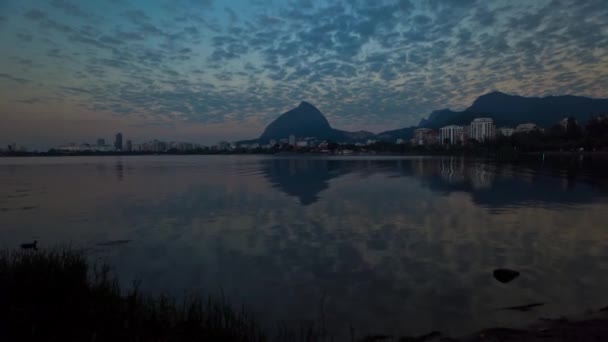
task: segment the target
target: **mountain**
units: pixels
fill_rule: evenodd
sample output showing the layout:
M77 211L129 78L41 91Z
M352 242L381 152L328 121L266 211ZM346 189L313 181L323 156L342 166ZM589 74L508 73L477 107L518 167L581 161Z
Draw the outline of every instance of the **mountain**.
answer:
M580 122L587 122L592 116L608 112L608 99L595 99L584 97L565 95L567 96L527 97L506 94L499 92L494 92L479 96L471 106L462 112L456 112L449 110L433 112L427 120L422 120L419 127L438 128L452 124L460 125L469 123L473 119L481 116L493 118L498 126L506 125L513 126L522 123L531 122L543 127L549 127L565 117L574 117Z
M376 136L378 139L386 141L394 141L398 139L404 139L408 140L412 138L414 134L414 131L419 127L413 126L405 128L387 131L380 133Z
M608 113L608 99L594 99L585 97L571 96L526 97L496 92L492 92L481 96L474 101L472 105L463 111L454 111L447 109L433 111L428 118L420 121L420 125L382 132L376 135L368 131L348 132L332 128L323 114L314 106L307 102L303 102L297 107L283 114L267 126L260 138L255 141L265 144L274 139L288 138L292 134L299 138L306 137L315 137L322 140L329 140L339 142L347 142L364 141L368 139L379 139L389 141L412 138L416 129L420 127L437 129L449 125L467 125L477 117L488 117L493 118L497 126L515 126L522 123L531 122L546 128L550 127L565 117L573 117L582 123L586 123L592 116Z
M351 132L336 130L337 131L346 139L349 141L361 141L369 139L373 139L377 135L371 132L367 131L360 130L362 131Z
M332 128L323 114L314 106L307 102L301 102L299 106L285 113L280 116L267 126L265 130L258 140L262 143L267 143L272 139L277 139L287 138L292 134L298 137L317 137L321 139L334 139L342 135L340 132Z
M459 112L453 111L449 109L438 110L434 111L429 115L428 119L422 119L417 127L433 128L437 128L445 126L445 122L458 121L459 117L463 115L463 112Z
M437 110L432 112L427 119L421 119L420 123L417 125L420 127L426 127L426 125L440 118L444 118L445 119L454 117L454 116L459 114L459 112L455 112L450 110L451 109L443 109L441 110Z
M532 122L542 127L550 127L565 117L575 117L579 122L584 123L594 116L608 112L608 99L596 99L567 95L563 96L535 97L525 97L496 92L491 92L476 99L472 105L463 111L454 111L447 109L433 111L427 119L422 119L417 127L408 127L400 129L383 132L377 135L380 140L411 139L416 128L428 128L437 129L450 125L468 125L473 119L481 117L491 117L497 126L515 126L522 123Z
M283 114L268 125L258 140L261 143L266 144L272 139L278 140L283 138L287 138L292 134L299 138L306 137L315 137L322 140L343 141L357 141L364 140L375 137L375 134L367 131L348 132L332 128L323 114L313 105L304 101L297 107Z

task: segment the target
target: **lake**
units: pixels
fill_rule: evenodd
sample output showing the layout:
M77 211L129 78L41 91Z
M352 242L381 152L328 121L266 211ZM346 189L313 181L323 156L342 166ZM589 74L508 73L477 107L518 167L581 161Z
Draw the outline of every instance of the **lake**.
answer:
M139 279L142 289L151 293L167 292L179 296L195 292L223 294L234 304L247 306L264 324L324 319L329 331L342 336L352 326L360 333L422 334L436 329L456 336L492 326L523 326L539 318L581 313L608 305L608 176L605 164L585 159L504 164L456 157L331 157L215 156L121 156L114 157L0 158L0 248L13 248L37 238L41 247L70 246L86 249L90 259L109 261L124 285ZM507 284L498 283L491 274L498 266L519 270L522 276ZM537 302L546 304L524 313L500 308Z

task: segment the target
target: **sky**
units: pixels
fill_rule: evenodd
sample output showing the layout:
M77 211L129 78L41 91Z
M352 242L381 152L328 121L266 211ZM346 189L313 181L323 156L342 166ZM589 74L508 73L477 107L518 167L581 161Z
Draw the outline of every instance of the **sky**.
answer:
M158 139L204 143L257 137L270 121L305 100L317 106L337 129L379 131L415 125L432 111L445 108L465 109L479 96L495 90L526 97L569 94L608 99L608 0L510 0L506 1L468 0L161 0L0 0L0 146L12 143L42 149L71 142L95 142L99 137L111 142L116 131L135 142Z

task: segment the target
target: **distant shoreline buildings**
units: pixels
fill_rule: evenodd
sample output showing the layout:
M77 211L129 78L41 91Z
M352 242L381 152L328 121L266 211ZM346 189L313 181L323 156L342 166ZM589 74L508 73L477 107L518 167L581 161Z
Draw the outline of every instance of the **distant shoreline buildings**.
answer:
M166 142L155 139L147 142L136 144L130 139L124 140L123 133L116 133L113 145L107 144L105 138L98 138L96 144L82 143L72 143L60 146L54 149L59 152L72 153L92 152L93 153L116 153L121 152L162 153L170 151L187 152L204 149L206 147L199 144L184 142Z
M396 138L390 142L378 136L370 137L356 141L332 141L320 139L313 137L298 137L294 134L290 134L282 138L269 139L268 144L262 144L257 140L238 142L221 141L214 145L208 146L186 142L168 142L155 139L147 142L135 143L130 139L126 140L122 133L116 133L112 144L107 143L106 139L100 137L96 139L96 144L82 143L72 143L53 148L49 152L70 154L89 153L211 153L221 152L236 153L247 151L272 152L290 151L295 152L310 152L327 153L334 150L373 150L375 145L390 144L399 146L402 151L404 145L417 146L439 146L446 147L488 142L501 138L507 138L519 134L544 133L545 130L534 123L521 123L514 127L502 126L497 128L493 119L486 117L474 118L468 125L448 125L437 129L422 127L414 129L412 139ZM570 127L578 127L578 122L573 118L562 118L551 127L550 133L555 135L566 134ZM0 154L12 154L29 153L24 147L19 146L15 143L11 143L4 148L0 148ZM602 123L606 121L606 116L601 115L589 121Z
M471 141L482 142L491 141L501 137L510 137L516 133L544 132L542 128L533 123L525 123L517 125L515 128L505 126L497 128L492 118L479 117L474 119L468 126L450 125L442 127L438 130L427 128L419 128L414 131L414 136L411 141L412 144L420 146L425 145L441 145L445 146L452 145L465 145ZM565 128L569 119L563 118L558 124Z

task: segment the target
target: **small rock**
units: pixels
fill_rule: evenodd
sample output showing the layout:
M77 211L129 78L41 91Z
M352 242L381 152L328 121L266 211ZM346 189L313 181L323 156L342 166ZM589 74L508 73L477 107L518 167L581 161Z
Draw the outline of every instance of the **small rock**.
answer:
M507 283L513 280L519 276L521 274L518 272L513 270L501 268L502 269L498 269L494 270L493 275L495 279L502 283Z

